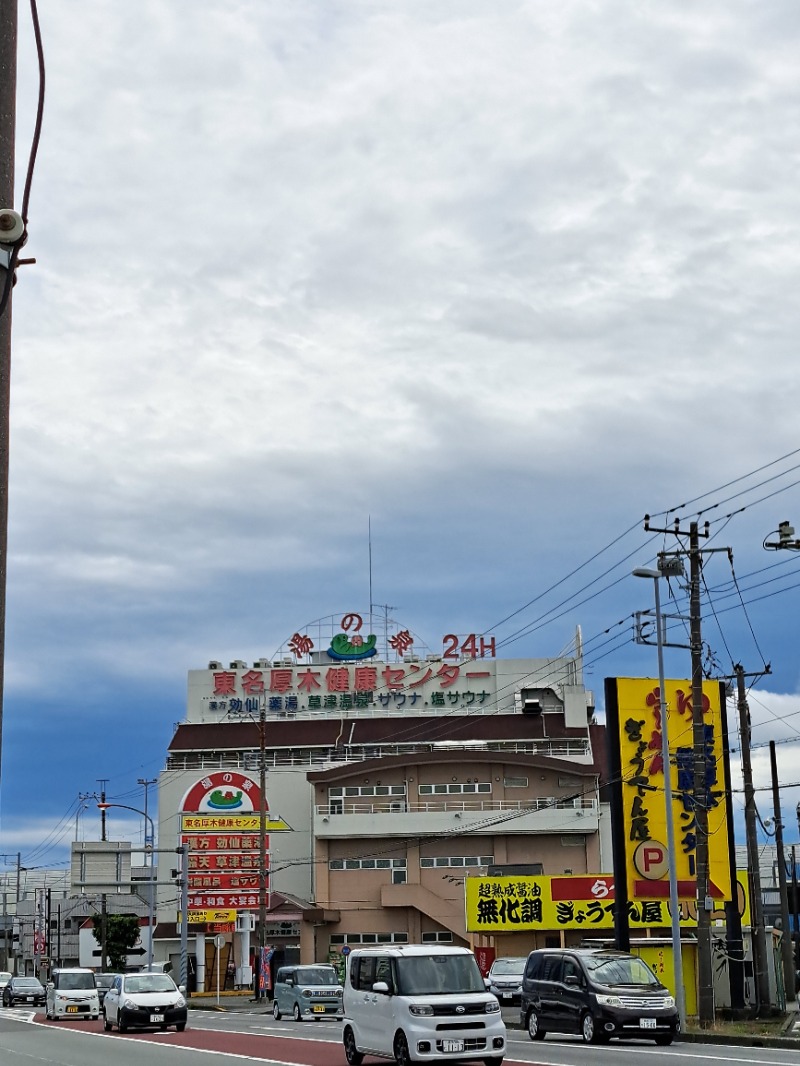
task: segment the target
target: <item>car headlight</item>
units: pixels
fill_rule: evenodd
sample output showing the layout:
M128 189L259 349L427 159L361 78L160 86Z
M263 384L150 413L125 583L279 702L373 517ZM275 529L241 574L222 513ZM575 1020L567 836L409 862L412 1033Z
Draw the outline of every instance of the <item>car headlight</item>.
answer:
M616 1007L622 1007L622 1002L619 996L596 994L597 1003L603 1006Z
M409 1010L412 1015L419 1016L433 1016L434 1012L432 1005L428 1004L409 1004Z
M335 992L336 997L342 997L343 995L343 989L342 987L338 987Z
M492 999L486 1003L486 1013L492 1013L499 1012L501 1008L499 1003L496 999Z
M304 989L302 993L302 995L306 998L311 998L313 994L313 992L309 989Z
M675 1000L673 996L666 996L664 1003L665 1008L673 1008L675 1005Z
M179 996L176 1001L175 1006L179 1008L182 1008L186 1006L186 1001L183 996Z

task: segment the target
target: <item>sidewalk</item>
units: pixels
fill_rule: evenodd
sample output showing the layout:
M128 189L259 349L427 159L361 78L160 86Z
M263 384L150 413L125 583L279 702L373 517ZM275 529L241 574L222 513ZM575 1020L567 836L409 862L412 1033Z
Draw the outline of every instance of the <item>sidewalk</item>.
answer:
M683 1033L678 1039L682 1042L717 1044L750 1047L768 1047L788 1049L800 1049L800 1016L796 1010L790 1012L777 1028L779 1034L745 1033L725 1030L729 1024L732 1029L742 1024L721 1022L712 1030L696 1030ZM249 991L224 992L220 991L218 1004L216 992L210 993L193 994L189 1001L189 1009L212 1011L264 1014L272 1015L272 1002L267 1000L255 1001ZM518 1009L513 1007L503 1007L502 1012L507 1030L522 1031Z

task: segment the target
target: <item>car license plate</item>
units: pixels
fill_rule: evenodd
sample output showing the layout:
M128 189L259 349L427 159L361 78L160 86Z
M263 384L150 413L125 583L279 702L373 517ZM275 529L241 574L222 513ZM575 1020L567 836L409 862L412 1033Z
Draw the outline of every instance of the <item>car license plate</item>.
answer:
M462 1052L464 1049L464 1044L463 1040L443 1040L442 1045L442 1049L443 1053L456 1052Z
M501 996L505 999L511 999L513 994L509 991L504 991Z
M66 1013L77 1013L79 1008L75 1005L68 1005L66 1008Z
M656 1028L656 1018L640 1018L639 1022L640 1028L651 1029Z
M32 1002L34 1001L34 997L30 996L26 997L25 996L25 1001L28 1002Z
M151 1020L150 1018L152 1024L159 1023L164 1023L164 1015L159 1013L160 1014L151 1014Z
M313 1005L312 1010L316 1013L325 1013L325 1005Z

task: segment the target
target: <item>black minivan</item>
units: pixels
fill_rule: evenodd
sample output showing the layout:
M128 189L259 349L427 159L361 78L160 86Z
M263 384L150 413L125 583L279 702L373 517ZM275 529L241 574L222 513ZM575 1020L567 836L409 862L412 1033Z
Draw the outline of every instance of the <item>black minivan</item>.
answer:
M640 957L610 949L537 949L528 956L522 983L520 1019L532 1040L543 1039L547 1032L579 1033L587 1043L604 1043L612 1037L654 1039L657 1045L669 1045L679 1030L679 1017L674 998Z

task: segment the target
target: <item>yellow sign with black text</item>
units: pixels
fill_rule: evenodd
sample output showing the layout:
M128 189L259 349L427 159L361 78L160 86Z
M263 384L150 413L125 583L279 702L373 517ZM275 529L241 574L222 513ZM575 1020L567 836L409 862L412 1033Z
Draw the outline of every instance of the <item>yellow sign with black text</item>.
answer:
M621 786L628 892L630 900L668 899L667 809L665 798L661 719L658 684L651 679L616 678L618 737L608 737L611 743L618 739L621 765ZM670 776L678 895L683 901L696 898L697 871L696 866L697 828L695 813L695 756L691 681L666 680L666 716L670 755ZM705 785L701 800L707 811L708 824L709 894L715 903L731 898L727 797L725 785L723 716L719 682L704 682L702 697L703 712Z
M469 932L486 934L536 930L613 929L613 912L615 899L613 875L544 876L469 876L465 882L466 927ZM668 899L629 900L628 911L630 929L670 928L671 916ZM737 873L737 902L743 925L750 925L749 901L746 870ZM680 923L683 928L697 925L697 906L694 900L680 902ZM713 920L725 918L724 904L720 901L711 916Z

